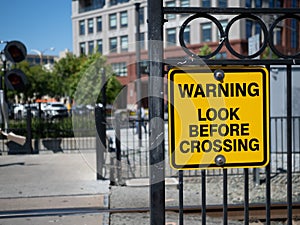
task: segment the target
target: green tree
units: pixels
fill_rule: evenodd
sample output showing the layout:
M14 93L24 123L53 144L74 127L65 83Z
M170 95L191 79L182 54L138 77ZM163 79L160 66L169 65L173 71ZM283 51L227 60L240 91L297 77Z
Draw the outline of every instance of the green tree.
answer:
M103 71L105 71L105 75L107 87L107 103L112 103L115 98L121 89L123 87L115 77L110 66L106 64L106 58L99 53L94 53L96 54L89 55L86 61L84 61L79 72L73 78L70 89L73 91L71 95L74 99L77 104L94 104L100 102L100 96L101 90L104 85L102 82L102 77Z
M71 96L74 91L72 88L75 81L76 84L77 78L77 74L80 72L82 64L87 60L87 56L82 56L78 57L70 53L68 53L65 57L56 62L55 62L53 70L53 88L55 91L57 96L61 97L62 96Z
M197 53L201 56L205 56L208 55L212 53L212 49L206 44L204 46L199 49L199 53Z
M14 100L14 96L18 94L20 100L26 101L35 97L39 98L45 95L49 95L51 96L53 95L53 91L51 87L51 81L53 80L51 72L44 70L41 65L30 66L29 62L25 61L24 61L16 65L15 66L15 67L22 70L26 76L28 81L26 90L22 93L17 93L19 92L9 90L7 91L7 95L9 100L12 101Z
M111 67L106 64L106 58L99 53L96 53L91 55L78 57L72 54L69 54L54 64L54 68L52 72L46 70L40 65L31 66L27 60L13 66L21 69L26 74L28 82L27 88L24 93L18 93L14 91L8 90L8 97L12 103L14 100L14 96L17 95L25 101L35 98L41 98L46 95L52 97L63 97L68 96L77 101L76 104L92 104L99 102L101 89L103 85L101 82L102 72L104 68L106 73L107 93L107 103L112 103L122 87L122 86L113 74Z

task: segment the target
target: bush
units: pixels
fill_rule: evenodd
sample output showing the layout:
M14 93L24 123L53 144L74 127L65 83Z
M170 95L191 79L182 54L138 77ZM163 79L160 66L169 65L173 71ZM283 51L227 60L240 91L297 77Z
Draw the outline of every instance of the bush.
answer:
M66 118L57 119L51 120L47 120L36 118L32 118L31 126L32 134L32 139L39 138L55 138L70 137L74 137L74 132L72 124L72 120L71 116ZM27 120L11 120L9 124L9 130L19 135L27 136ZM77 136L88 136L95 135L94 130L95 130L94 126L96 126L91 122L86 122L88 121L83 119L79 121L78 127L84 127L81 129L75 131Z

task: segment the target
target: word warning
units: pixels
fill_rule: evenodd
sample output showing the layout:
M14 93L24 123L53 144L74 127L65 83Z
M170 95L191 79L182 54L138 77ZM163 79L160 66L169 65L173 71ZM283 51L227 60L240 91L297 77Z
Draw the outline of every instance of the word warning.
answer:
M266 166L269 161L269 77L267 69L260 67L222 67L218 68L175 68L170 70L168 74L169 148L170 163L173 168L178 170L193 169L216 168L253 168Z

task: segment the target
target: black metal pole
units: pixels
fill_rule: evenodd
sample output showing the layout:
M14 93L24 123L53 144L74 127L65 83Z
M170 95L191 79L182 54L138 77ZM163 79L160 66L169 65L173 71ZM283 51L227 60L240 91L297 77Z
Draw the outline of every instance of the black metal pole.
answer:
M286 96L287 102L287 194L288 212L288 216L287 214L288 220L288 225L292 225L293 221L292 220L293 211L292 213L292 194L293 196L292 189L292 69L291 65L287 65L287 73L286 88L287 92Z
M201 211L202 225L206 225L206 170L201 170Z
M250 169L246 168L244 170L244 224L247 225L249 224L249 170Z
M149 140L150 152L149 156L150 166L150 225L165 225L165 164L164 157L165 153L164 144L164 109L163 68L163 16L163 0L148 0L148 49L150 74L149 79L149 93L148 97L149 109Z
M118 111L115 115L115 119L116 123L115 128L115 140L116 150L116 154L117 166L116 164L117 170L117 174L116 172L118 184L122 184L121 177L121 169L122 171L121 162L121 140L120 123L121 121L120 114Z
M179 179L179 225L184 225L184 210L183 212L184 203L183 194L184 196L183 185L183 170L179 170L179 175L178 173Z
M26 145L28 153L33 154L32 141L32 118L30 104L28 104L29 106L26 110L26 112L27 130Z
M141 83L140 64L141 59L140 54L140 22L139 18L140 14L140 3L135 3L135 9L136 13L135 14L136 34L136 73L137 79L136 83L137 99L137 116L138 124L137 128L139 143L139 147L143 146L142 145L142 141L141 118Z
M228 173L227 169L223 169L223 225L227 225L228 223Z
M97 133L96 138L96 145L97 175L97 180L104 179L106 178L103 176L104 158L104 153L106 150L106 98L106 78L105 71L104 68L101 75L102 77L102 83L101 96L102 106L96 106L95 109L95 120Z

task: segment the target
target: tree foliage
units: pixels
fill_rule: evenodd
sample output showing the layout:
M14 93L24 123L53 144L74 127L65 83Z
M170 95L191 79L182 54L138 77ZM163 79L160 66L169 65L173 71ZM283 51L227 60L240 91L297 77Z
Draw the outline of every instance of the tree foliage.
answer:
M106 58L99 53L97 53L87 56L82 56L78 57L70 53L63 58L56 62L52 71L48 71L40 65L30 65L28 61L24 61L15 66L23 71L27 75L28 85L26 91L23 93L18 93L14 91L8 90L7 95L10 102L14 102L14 96L19 95L24 101L31 100L45 96L57 98L66 97L73 99L81 104L93 104L100 101L100 94L103 84L101 83L102 71L105 71L106 76L107 98L107 103L111 103L121 89L122 86L113 74L111 67L106 64Z

